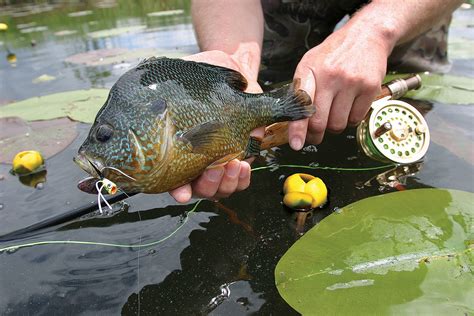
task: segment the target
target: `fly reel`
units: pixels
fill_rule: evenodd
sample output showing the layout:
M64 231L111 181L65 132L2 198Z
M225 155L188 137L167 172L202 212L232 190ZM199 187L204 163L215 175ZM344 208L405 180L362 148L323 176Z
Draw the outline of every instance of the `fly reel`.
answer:
M357 129L357 140L359 145L367 156L380 161L389 162L395 162L401 164L409 164L417 161L423 158L428 149L430 141L430 135L427 123L419 111L408 103L398 100L392 100L390 95L372 103L371 109L368 116L361 122Z

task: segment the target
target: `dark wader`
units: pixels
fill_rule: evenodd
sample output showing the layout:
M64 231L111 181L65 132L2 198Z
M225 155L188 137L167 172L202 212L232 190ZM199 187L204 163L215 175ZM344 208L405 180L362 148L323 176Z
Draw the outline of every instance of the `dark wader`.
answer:
M282 81L291 79L295 69L302 56L310 49L318 45L333 32L335 27L345 16L353 14L367 2L358 0L262 0L265 22L265 26L262 59L262 67L259 78L262 83L270 81ZM451 14L440 21L431 29L411 41L396 47L389 58L388 63L388 70L404 72L433 71L446 71L450 68L447 56L447 37Z

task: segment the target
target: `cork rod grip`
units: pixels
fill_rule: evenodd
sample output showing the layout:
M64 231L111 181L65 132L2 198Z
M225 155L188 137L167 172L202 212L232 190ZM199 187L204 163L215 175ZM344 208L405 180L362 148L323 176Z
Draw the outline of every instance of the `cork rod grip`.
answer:
M401 97L411 90L415 90L421 87L421 77L418 75L414 75L403 79L396 79L381 86L381 93L376 97L374 101L381 99L390 95L392 99L397 99ZM264 137L261 146L262 149L266 149L285 144L289 142L288 137L288 122L279 122L266 127Z

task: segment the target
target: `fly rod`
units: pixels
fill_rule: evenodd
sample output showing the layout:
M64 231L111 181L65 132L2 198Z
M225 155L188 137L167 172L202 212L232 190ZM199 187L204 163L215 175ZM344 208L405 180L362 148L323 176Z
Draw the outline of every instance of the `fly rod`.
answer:
M35 232L53 227L70 221L97 210L101 202L101 207L109 203L115 203L135 194L128 194L122 193L110 196L106 201L100 201L96 203L85 205L58 215L47 218L41 221L21 229L0 236L0 242L10 241L19 238L23 238L28 236ZM421 79L417 74L404 79L396 79L383 85L381 90L381 94L375 98L378 100L388 97L396 100L411 90L418 89L421 85ZM266 149L288 143L288 122L282 122L273 124L267 127L265 132L265 136L262 142L262 149ZM373 153L374 156L381 153Z

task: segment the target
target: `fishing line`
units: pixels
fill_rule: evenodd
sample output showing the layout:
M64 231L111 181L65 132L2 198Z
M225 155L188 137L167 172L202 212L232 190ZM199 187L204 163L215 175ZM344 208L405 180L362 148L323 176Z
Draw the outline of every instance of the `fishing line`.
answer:
M396 166L396 164L392 164L373 167L357 168L345 168L321 166L296 165L287 164L285 165L267 166L257 167L252 169L252 171L255 171L278 168L295 168L308 169L321 170L344 171L367 171L383 169Z
M127 244L109 243L89 241L69 240L57 240L33 242L9 246L0 249L0 252L8 252L15 251L22 248L41 245L62 244L69 244L90 245L121 248L147 248L161 243L167 240L177 233L188 221L190 214L194 213L199 205L203 200L201 199L196 202L191 210L186 213L186 216L181 224L172 232L167 236L159 240L141 245L141 241L139 244ZM336 167L318 166L296 165L278 165L279 168L294 168L327 170L340 171L367 171L383 169L396 166L395 164L391 164L373 167L359 168L344 168ZM264 166L253 168L252 171L257 171L271 169L275 168L275 166Z
M116 171L122 175L132 180L132 181L136 181L136 179L128 175L122 171L114 167L109 166L105 166L104 168L103 166L102 172L105 169L110 169Z
M140 315L140 252L142 240L142 235L140 232L139 237L139 244L137 254L137 295L138 305L138 316ZM142 221L141 217L140 210L138 210L138 215L140 223Z
M167 240L177 233L187 222L190 214L194 213L199 205L203 200L198 200L194 205L192 209L186 213L186 216L180 225L172 232L168 235L159 240L144 244L127 244L109 243L89 241L69 240L59 240L43 241L21 244L0 248L0 252L12 252L22 248L34 246L56 244L71 244L90 245L110 247L123 248L147 248L161 243Z

